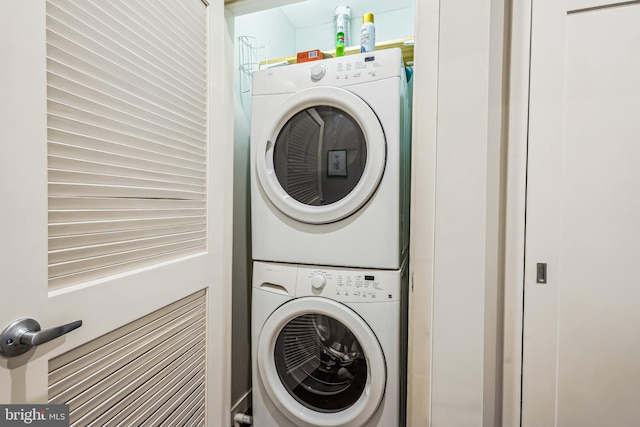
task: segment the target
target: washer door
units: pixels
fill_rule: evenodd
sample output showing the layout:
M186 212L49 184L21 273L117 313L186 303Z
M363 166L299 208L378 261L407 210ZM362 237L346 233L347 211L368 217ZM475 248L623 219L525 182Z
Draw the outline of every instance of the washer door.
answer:
M366 203L376 190L384 171L386 156L386 142L382 127L376 115L365 101L349 91L334 87L315 87L298 92L280 104L266 123L257 143L256 165L259 181L268 198L281 212L294 219L305 223L318 224L334 222L351 215Z
M266 321L259 336L257 355L259 375L267 393L280 412L300 427L350 427L361 426L375 413L383 397L386 384L386 365L383 352L375 335L363 319L348 307L330 299L318 297L306 297L293 300L279 307Z

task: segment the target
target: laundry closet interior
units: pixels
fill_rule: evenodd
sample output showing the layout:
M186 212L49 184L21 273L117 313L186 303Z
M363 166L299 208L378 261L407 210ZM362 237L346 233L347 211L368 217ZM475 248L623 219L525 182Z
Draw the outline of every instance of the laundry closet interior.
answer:
M396 2L353 2L339 8L320 1L302 2L237 16L233 20L234 62L234 226L232 378L232 414L253 411L255 425L342 424L367 420L368 425L398 425L405 416L406 388L409 209L411 106L415 9L414 1ZM319 387L317 394L334 396L323 403L312 393L304 395L288 387L283 376L267 378L280 362L295 383L308 366L300 367L301 353L309 350L285 345L283 352L297 354L296 359L265 362L259 359L274 350L258 351L268 331L261 331L280 310L266 309L272 296L259 297L264 291L256 281L262 279L270 292L288 293L297 283L280 283L273 270L277 268L300 277L308 275L314 284L314 294L363 307L324 317L325 309L312 305L323 300L296 300L303 314L287 327L298 331L312 324L352 337L332 346L340 356L328 357L320 375L325 387L312 377L303 387ZM327 61L322 61L320 81L309 80L309 70L315 62L290 66L296 53L315 49L325 52ZM376 51L360 56L360 27L366 12L374 15ZM335 55L336 14L346 10L345 57L339 58ZM361 386L371 390L361 396L358 387L331 375L329 366L337 362L348 375L360 375ZM267 409L275 393L271 386L281 380L287 388L282 411ZM309 158L290 157L289 165L261 175L261 169L296 150ZM300 104L311 105L295 113L270 114L288 102L293 110ZM302 167L307 175L323 176L316 184L289 171ZM325 212L320 219L302 211L335 209L341 212ZM367 357L367 365L346 361L345 357ZM294 85L292 100L278 93ZM335 163L307 171L333 156ZM370 330L379 318L392 323ZM317 133L316 124L320 123L320 141L310 150ZM365 325L359 333L356 319L364 318ZM260 137L265 128L273 128L264 141ZM286 416L287 405L301 405ZM277 200L296 199L290 207ZM317 340L308 334L294 339ZM336 350L350 347L350 356ZM308 411L308 415L298 418L297 412ZM265 371L258 376L258 365Z

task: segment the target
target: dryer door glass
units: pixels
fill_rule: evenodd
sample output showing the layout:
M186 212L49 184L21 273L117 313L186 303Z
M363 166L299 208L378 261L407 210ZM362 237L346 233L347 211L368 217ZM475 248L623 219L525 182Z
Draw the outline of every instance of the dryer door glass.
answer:
M318 412L331 413L341 411L348 408L360 399L367 382L367 364L365 355L359 342L349 328L339 321L329 316L314 313L301 315L288 322L278 336L275 347L275 363L278 375L285 388L294 399L307 408Z
M362 177L367 158L367 146L365 137L357 122L347 113L339 108L319 105L302 110L290 118L279 133L275 143L273 160L276 177L284 190L297 201L310 206L320 206L329 205L342 199L352 191Z

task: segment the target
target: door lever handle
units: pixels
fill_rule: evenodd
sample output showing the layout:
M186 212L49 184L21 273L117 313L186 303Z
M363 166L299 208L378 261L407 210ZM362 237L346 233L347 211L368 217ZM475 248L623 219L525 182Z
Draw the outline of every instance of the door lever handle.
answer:
M12 357L17 356L26 352L33 347L45 343L61 336L82 326L82 321L80 320L63 325L44 330L41 330L41 326L35 319L25 318L14 321L5 329L0 336L0 354L6 357Z

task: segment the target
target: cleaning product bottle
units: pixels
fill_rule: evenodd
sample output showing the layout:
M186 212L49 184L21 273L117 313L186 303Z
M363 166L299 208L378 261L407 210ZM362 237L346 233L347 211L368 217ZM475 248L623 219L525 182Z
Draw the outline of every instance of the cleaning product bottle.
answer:
M370 52L374 51L375 47L375 33L374 16L370 13L366 13L363 17L363 23L361 29L361 52Z
M336 38L336 57L344 56L345 40L345 36L343 32L338 32Z
M335 33L343 32L344 36L344 42L345 46L351 46L350 28L351 12L351 8L346 5L339 5L335 7L334 21Z

